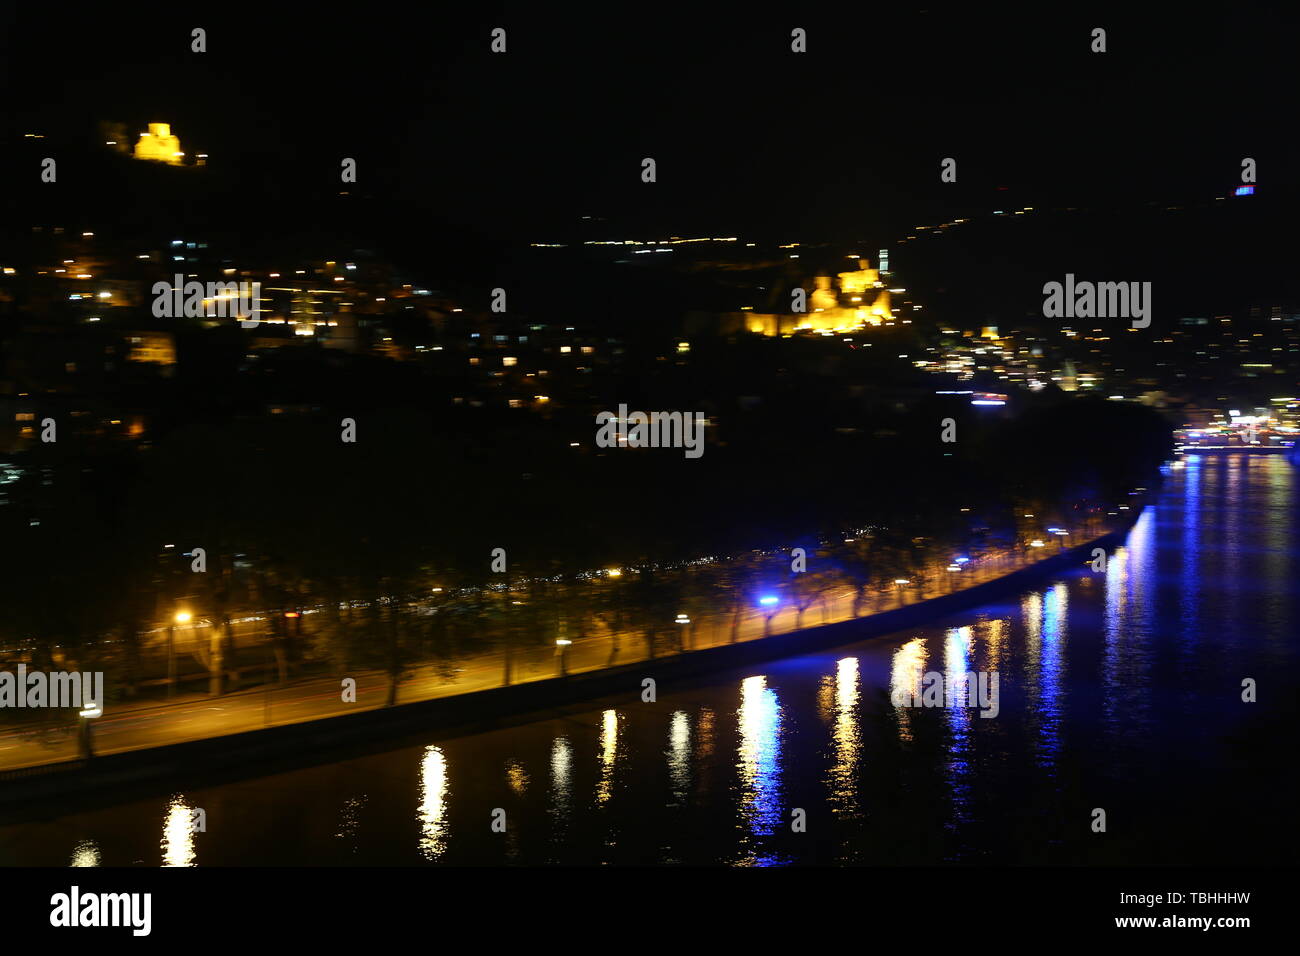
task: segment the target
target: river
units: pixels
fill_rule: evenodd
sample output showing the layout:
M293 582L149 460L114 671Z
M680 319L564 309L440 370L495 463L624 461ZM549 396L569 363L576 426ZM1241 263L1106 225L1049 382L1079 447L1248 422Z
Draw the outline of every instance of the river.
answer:
M859 864L1280 862L1297 844L1290 809L1290 729L1297 695L1300 546L1296 524L1297 472L1280 456L1192 456L1167 481L1102 574L1084 566L1018 596L891 636L682 683L660 682L654 703L632 692L501 729L461 736L431 735L419 744L319 766L136 800L0 828L0 865L138 865ZM890 692L911 691L928 672L997 674L997 714L967 706L895 708ZM1243 701L1243 681L1255 681L1256 702Z

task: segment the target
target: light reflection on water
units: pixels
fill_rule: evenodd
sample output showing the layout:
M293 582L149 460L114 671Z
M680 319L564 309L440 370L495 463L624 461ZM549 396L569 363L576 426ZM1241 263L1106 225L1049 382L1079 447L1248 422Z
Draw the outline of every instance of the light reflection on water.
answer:
M657 703L641 702L639 682L626 696L593 703L591 710L267 777L20 826L0 827L0 863L30 865L148 865L161 828L163 865L188 866L201 862L192 825L193 806L212 807L222 837L202 844L202 865L284 864L715 863L758 866L792 862L1097 861L1098 841L1085 845L1087 808L1112 805L1132 829L1110 863L1177 861L1182 848L1211 840L1225 825L1175 808L1224 800L1227 759L1220 737L1241 717L1240 677L1267 676L1277 696L1297 681L1297 553L1294 473L1284 460L1189 459L1099 574L1086 565L1012 599L892 636L671 688L661 681ZM1000 673L1000 713L988 720L977 707L894 706L890 699L920 695L924 674ZM495 807L507 809L504 835L488 826ZM807 811L807 831L791 828L796 807Z
M673 713L669 736L669 769L672 782L673 801L680 806L688 801L691 773L691 744L690 715L684 710L679 710Z
M596 793L596 803L601 804L606 803L611 797L613 776L618 750L618 715L616 710L608 709L602 713L602 727L600 741L600 760L601 774Z
M741 685L741 705L738 712L739 735L740 805L744 831L740 841L745 854L740 862L749 865L768 865L776 861L776 857L758 853L756 848L763 844L762 838L772 835L784 817L781 801L781 746L782 742L781 709L776 693L767 686L765 676L745 678Z
M1037 681L1040 691L1038 704L1039 748L1040 767L1053 771L1061 748L1061 736L1064 719L1068 590L1063 582L1045 590L1039 603L1042 610L1040 656Z
M448 767L444 753L438 746L430 745L425 750L421 764L419 819L421 826L420 851L426 860L435 861L442 855L446 848L449 826L447 818Z
M925 638L916 637L897 647L892 658L890 686L890 701L914 700L920 696L922 679L925 672L926 648ZM895 711L899 727L899 736L905 742L912 741L913 708L899 706Z
M1150 685L1155 612L1145 585L1154 575L1152 539L1155 522L1155 511L1147 510L1134 526L1127 543L1110 556L1105 577L1104 644L1102 663L1103 708L1105 731L1113 746L1131 733L1144 734L1149 726L1151 705Z
M952 700L944 710L948 725L949 737L946 765L946 781L951 795L952 811L946 825L952 831L957 831L968 821L970 812L970 792L972 784L972 703L978 703L978 684L966 680L959 683L953 679L972 673L971 659L973 648L972 629L968 626L949 630L944 645L944 672L959 697L961 706L952 706Z
M858 708L859 696L859 660L853 656L837 661L834 682L834 721L832 735L834 759L827 778L828 799L832 813L839 816L851 816L859 813L858 794L858 760L862 745Z
M100 865L101 854L98 846L91 840L83 840L74 848L70 866L75 867L96 867Z
M163 828L161 847L164 867L185 867L194 866L196 857L194 842L194 808L187 804L182 796L176 795L168 807Z
M562 833L566 827L570 812L571 788L572 747L567 737L556 737L552 743L550 755L550 803L549 810L554 820L556 832Z

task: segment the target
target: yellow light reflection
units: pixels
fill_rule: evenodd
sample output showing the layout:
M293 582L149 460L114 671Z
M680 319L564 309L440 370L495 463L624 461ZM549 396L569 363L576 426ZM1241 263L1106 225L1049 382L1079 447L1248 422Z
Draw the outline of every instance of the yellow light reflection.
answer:
M529 776L520 762L511 760L506 765L507 780L513 792L521 796L525 794L529 783Z
M828 787L832 812L838 815L854 813L857 808L857 779L856 766L862 743L857 706L859 698L859 660L851 656L838 661L835 682L835 717L832 736L835 760L829 774Z
M708 757L713 753L714 745L714 715L711 709L707 707L701 707L699 714L697 726L698 740L698 750L701 760Z
M1007 620L1003 618L993 618L984 623L987 649L987 659L985 669L990 672L1001 671L1007 640Z
M602 728L600 744L601 748L600 752L601 772L596 792L596 802L602 805L611 797L613 772L617 754L618 720L616 710L610 709L602 713Z
M891 699L894 703L901 741L912 740L911 728L912 718L911 703L919 698L926 657L925 638L917 637L895 649L891 662L890 689Z
M820 718L824 723L829 724L834 720L835 714L834 710L835 684L834 678L829 675L823 675L820 679L817 694L817 711Z
M336 839L348 841L352 852L356 852L356 838L359 832L360 820L360 812L364 807L367 801L367 797L364 795L349 797L344 800L340 813L339 827L334 835Z

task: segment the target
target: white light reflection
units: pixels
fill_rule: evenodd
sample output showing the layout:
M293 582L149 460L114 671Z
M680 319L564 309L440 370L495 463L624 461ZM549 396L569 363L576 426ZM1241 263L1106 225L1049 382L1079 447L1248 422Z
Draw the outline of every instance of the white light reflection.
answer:
M567 819L570 809L571 789L572 747L567 737L557 737L553 742L550 763L551 785L551 812L561 823Z
M690 782L691 734L689 715L684 711L679 710L674 713L670 723L669 738L668 765L674 800L679 805L686 803Z
M741 791L741 812L750 837L771 836L782 822L782 812L780 804L781 709L775 693L767 687L765 676L745 678L741 686L741 705L738 711L739 725L739 764ZM747 865L767 865L775 861L771 856L758 857L750 840L749 855L742 862Z
M185 803L183 796L175 795L168 808L161 844L164 867L193 867L196 856L193 837L193 808Z
M421 797L418 816L421 826L420 852L428 860L435 861L445 852L448 833L447 810L448 771L445 755L437 746L429 745L425 750L421 765L420 787Z
M101 865L101 852L97 844L92 840L87 839L78 843L74 848L70 863L70 867L97 867Z

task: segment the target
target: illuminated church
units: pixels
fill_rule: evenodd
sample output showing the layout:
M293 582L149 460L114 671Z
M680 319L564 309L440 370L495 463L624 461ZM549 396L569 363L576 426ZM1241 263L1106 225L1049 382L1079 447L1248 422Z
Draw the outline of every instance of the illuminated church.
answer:
M839 273L834 277L827 275L815 277L815 287L810 294L807 313L777 314L748 313L746 317L746 327L749 331L769 335L787 334L796 331L805 331L830 333L856 330L866 326L877 326L893 321L888 290L880 279L879 270L869 267L869 260L859 258L857 270Z
M180 165L185 154L180 151L179 138L171 134L169 123L149 123L148 132L141 134L134 151L135 158L139 159L163 162L175 165Z

